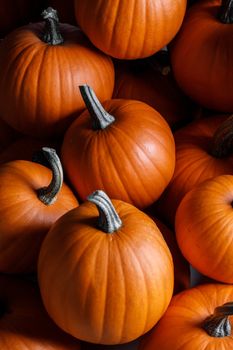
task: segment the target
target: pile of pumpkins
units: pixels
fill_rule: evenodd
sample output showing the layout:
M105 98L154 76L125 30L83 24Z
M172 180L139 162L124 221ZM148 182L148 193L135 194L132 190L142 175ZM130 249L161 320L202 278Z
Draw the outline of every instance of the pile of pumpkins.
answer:
M233 87L232 66L233 2L228 0L202 0L196 1L176 0L76 0L11 1L0 0L0 279L0 350L66 350L120 348L125 344L138 340L137 349L145 350L233 349L231 318L233 311ZM195 286L191 285L190 266L207 278L205 283Z

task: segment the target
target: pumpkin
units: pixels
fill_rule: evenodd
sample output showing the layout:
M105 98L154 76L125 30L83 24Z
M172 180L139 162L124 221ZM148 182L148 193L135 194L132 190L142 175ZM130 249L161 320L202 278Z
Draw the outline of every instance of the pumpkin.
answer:
M50 142L33 138L31 137L24 137L20 136L16 140L6 147L0 153L0 164L3 163L15 160L32 160L33 157L35 152L39 151L45 144L50 147L55 148L58 154L59 154L59 142L53 141Z
M38 288L33 283L20 278L1 274L0 279L0 350L80 350L80 342L61 331L48 316L43 306Z
M141 208L148 206L156 200L161 194L171 179L175 164L175 151L173 135L166 121L156 110L144 103L139 101L119 99L106 100L101 106L93 90L88 86L84 85L80 87L87 109L72 124L66 132L61 149L61 156L65 172L81 199L85 200L86 196L97 188L104 190L110 197L123 200Z
M174 174L171 181L162 195L155 205L155 209L156 213L172 226L174 226L175 214L179 204L186 193L204 180L220 175L233 173L233 157L232 153L233 131L232 126L233 116L225 115L212 116L206 118L194 121L188 125L175 132L174 136L176 148L176 162Z
M195 349L202 350L206 349L231 350L233 347L233 342L231 326L233 311L233 287L230 285L211 283L198 286L182 292L174 296L165 314L154 329L141 341L140 350L153 350L157 349L162 350L191 350Z
M176 80L185 93L201 105L214 110L233 113L232 84L232 71L231 64L233 57L232 39L233 31L232 1L226 0L202 0L191 6L188 10L181 28L170 48L171 50L171 61L174 74Z
M47 312L57 325L66 332L77 338L91 343L108 344L115 344L126 343L135 339L152 328L166 310L172 296L174 275L172 258L169 250L159 230L152 219L131 204L118 200L110 200L105 192L97 190L89 196L87 200L77 208L71 210L56 221L43 241L38 260L38 279L42 298Z
M61 135L71 122L74 114L81 112L84 108L84 103L79 92L78 85L85 83L92 84L100 100L111 98L114 84L114 68L111 59L93 47L81 31L77 27L66 24L59 24L55 10L49 8L43 12L44 22L29 24L14 31L3 40L0 46L0 112L2 119L17 130L26 135L39 138L55 138L58 134Z
M113 98L133 99L142 101L153 107L155 109L163 116L173 130L189 122L193 119L196 112L196 107L183 93L178 86L170 69L168 53L164 50L147 59L132 61L120 61L115 64L116 70L115 85L113 94Z
M202 182L186 194L182 200L176 212L175 227L176 235L178 244L184 256L194 268L204 275L221 282L229 283L233 283L233 272L231 267L233 264L232 230L233 224L233 211L232 207L233 199L233 175L221 175Z
M177 243L174 232L173 232L160 220L153 215L149 214L149 215L153 220L156 224L161 232L165 240L172 255L174 266L174 289L173 294L176 294L180 292L185 289L189 288L191 283L190 268L189 264L182 254Z
M31 161L19 160L1 164L0 169L0 230L1 234L0 241L0 272L12 273L27 272L31 272L36 270L37 260L41 243L53 223L64 213L78 205L77 200L68 186L63 183L63 173L60 161L54 149L44 147L43 153L52 170L42 165ZM43 163L43 158L39 161Z
M111 56L122 59L133 59L146 57L150 56L161 49L171 41L178 31L182 23L186 8L186 0L163 0L159 1L155 0L150 1L144 0L122 0L118 2L114 0L85 0L74 0L75 10L75 14L77 22L93 44L101 50Z

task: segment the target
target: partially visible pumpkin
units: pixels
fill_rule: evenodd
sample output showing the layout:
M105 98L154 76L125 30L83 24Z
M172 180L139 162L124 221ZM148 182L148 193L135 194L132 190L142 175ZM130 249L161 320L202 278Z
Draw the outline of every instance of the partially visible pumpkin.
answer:
M181 200L187 192L205 180L223 174L233 174L233 156L232 152L233 136L233 116L225 115L219 115L217 116L211 116L193 122L174 133L176 149L176 162L174 174L171 181L162 195L159 200L155 203L156 211L162 218L172 226L174 225L175 215L176 211Z
M87 109L72 124L65 134L61 152L61 157L65 172L70 181L82 200L91 192L98 188L103 190L112 198L120 199L133 204L139 208L143 208L154 202L161 194L170 181L173 174L175 163L175 151L173 135L166 121L158 112L148 105L140 101L119 99L107 100L101 105L91 88L86 85L80 87Z
M91 84L94 88L101 101L112 97L114 82L114 68L111 59L94 47L77 27L66 24L59 24L55 10L49 8L42 13L46 22L31 23L12 32L1 42L0 49L0 113L2 119L17 130L26 135L39 138L55 138L58 134L62 135L75 116L84 109L84 104L78 88L80 84Z
M221 175L202 182L186 194L182 200L176 212L175 225L176 236L178 244L184 256L194 268L204 275L218 281L226 283L233 283L233 245L232 247L233 234L233 175Z
M158 52L158 54L143 60L118 62L115 65L116 69L115 70L116 74L115 85L113 94L113 98L135 99L146 103L158 111L165 119L173 130L189 122L193 119L197 109L193 102L185 96L178 86L170 69L170 65L168 55L165 51Z
M61 216L69 210L77 206L78 202L70 189L63 181L63 174L61 165L58 157L53 149L44 148L43 152L49 163L52 171L44 166L31 161L17 160L0 165L0 233L0 272L11 273L22 273L31 272L36 270L37 260L41 243L53 223Z
M38 264L38 279L43 302L49 315L61 329L77 338L91 343L108 344L115 344L126 343L137 338L152 328L166 310L172 296L174 276L172 257L160 231L153 221L147 215L130 204L117 200L110 200L103 191L95 191L88 199L77 208L70 211L57 220L50 230L41 247Z
M175 296L172 300L165 314L156 327L146 337L142 339L140 350L206 350L232 350L233 346L233 340L231 328L233 309L233 285L215 284L210 283L198 286L194 288L185 291Z
M107 54L116 58L125 59L133 59L146 57L150 56L161 49L171 41L178 31L182 23L186 8L186 0L176 0L175 2L171 0L153 0L149 1L145 0L123 0L119 1L113 0L74 0L76 21L94 45Z
M232 80L233 70L232 66L233 54L232 38L233 32L233 18L232 14L233 8L233 2L228 0L201 0L191 6L187 12L181 28L175 39L170 45L171 53L171 61L174 74L176 80L185 93L201 105L213 110L232 113L233 111L232 86Z
M38 288L30 282L16 277L0 274L0 349L3 350L80 350L80 342L61 331L48 316L43 306Z

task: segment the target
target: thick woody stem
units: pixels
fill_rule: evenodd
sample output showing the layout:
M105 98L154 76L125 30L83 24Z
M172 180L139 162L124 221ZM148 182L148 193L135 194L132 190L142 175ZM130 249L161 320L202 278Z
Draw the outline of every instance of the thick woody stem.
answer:
M117 230L122 226L122 222L113 205L110 199L106 194L106 193L100 190L97 190L87 197L88 200L96 205L99 211L98 226L101 230L107 233L112 233Z
M104 129L114 122L115 118L106 111L101 104L97 98L92 88L87 85L81 85L83 86L79 86L80 92L87 108L89 112L93 122L93 129L96 130Z
M43 41L51 45L58 45L63 43L64 42L63 38L60 33L59 26L59 19L57 13L57 11L50 7L49 7L41 13L42 16L45 21L45 28L44 32Z
M228 316L233 315L233 302L228 302L221 306L216 308L213 315L209 316L204 322L203 327L208 334L213 337L223 337L230 336L231 334L231 325Z
M225 24L229 24L233 23L233 0L222 0L222 3L220 9L219 18L221 22Z

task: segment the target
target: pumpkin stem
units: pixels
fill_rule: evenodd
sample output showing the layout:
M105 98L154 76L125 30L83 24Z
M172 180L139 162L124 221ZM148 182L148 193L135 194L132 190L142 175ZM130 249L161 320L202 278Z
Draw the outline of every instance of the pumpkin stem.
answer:
M150 66L154 71L158 72L163 75L166 76L171 73L171 68L169 54L167 50L161 50L154 55L148 58L147 61Z
M212 144L211 155L217 158L222 158L228 155L232 152L233 144L233 115L232 115L224 121L216 131L214 135L213 136Z
M51 45L58 45L63 43L64 42L63 38L60 33L59 26L59 19L57 13L58 12L51 7L48 7L47 9L43 11L41 15L45 21L45 32L43 37L43 41Z
M92 119L93 123L92 125L94 130L99 130L104 129L114 122L115 118L106 111L103 107L100 102L97 98L92 88L87 85L81 85L83 86L79 86L80 92Z
M219 17L222 23L226 24L230 24L233 23L233 0L222 0L222 3L220 9Z
M101 191L102 190L97 190L87 197L87 200L94 203L97 207L99 212L98 225L99 228L103 231L107 233L111 233L118 230L122 225L122 222L113 205L110 199L105 192Z
M49 205L54 203L55 202L57 198L57 194L58 194L62 186L63 180L63 171L61 163L59 158L54 149L46 147L42 147L42 152L48 163L52 171L52 179L49 185L46 187L41 188L37 190L38 197L45 205ZM40 160L39 163L41 163Z
M233 302L228 302L219 307L215 307L214 314L206 318L204 322L203 327L208 334L213 337L221 337L230 336L231 334L231 325L228 316L233 315Z

